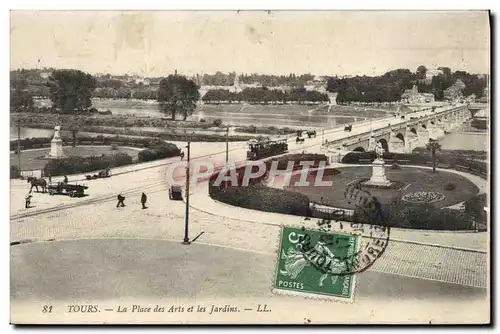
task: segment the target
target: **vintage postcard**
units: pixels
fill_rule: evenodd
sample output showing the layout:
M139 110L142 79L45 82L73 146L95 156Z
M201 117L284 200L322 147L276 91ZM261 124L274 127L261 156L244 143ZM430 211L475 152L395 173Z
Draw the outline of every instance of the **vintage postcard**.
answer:
M489 176L490 172L490 12L480 11L10 11L10 320L12 324L485 324L491 321Z

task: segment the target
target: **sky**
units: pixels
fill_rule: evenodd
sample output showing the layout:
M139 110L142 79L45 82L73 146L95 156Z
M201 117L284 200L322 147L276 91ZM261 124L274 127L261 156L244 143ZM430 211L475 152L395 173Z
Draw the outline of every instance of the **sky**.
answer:
M135 74L146 76L163 76L177 71L186 75L221 72L281 74L306 73L321 75L378 75L397 68L407 68L413 71L420 65L432 68L444 66L473 73L490 73L490 30L488 13L484 11L438 12L310 11L236 12L192 11L184 12L152 11L146 12L84 11L12 11L10 31L11 41L11 69L44 67L65 68L76 68L90 73Z

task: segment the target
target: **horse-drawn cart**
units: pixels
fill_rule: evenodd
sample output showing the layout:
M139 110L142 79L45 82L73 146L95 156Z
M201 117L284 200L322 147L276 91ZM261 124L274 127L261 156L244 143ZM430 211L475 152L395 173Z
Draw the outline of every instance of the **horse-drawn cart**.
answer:
M181 186L176 185L172 185L170 189L169 190L169 199L172 200L182 200L182 190Z
M84 191L89 188L86 186L75 184L71 184L59 183L57 184L50 184L47 188L50 195L60 194L63 195L68 195L71 197L80 197L84 196Z

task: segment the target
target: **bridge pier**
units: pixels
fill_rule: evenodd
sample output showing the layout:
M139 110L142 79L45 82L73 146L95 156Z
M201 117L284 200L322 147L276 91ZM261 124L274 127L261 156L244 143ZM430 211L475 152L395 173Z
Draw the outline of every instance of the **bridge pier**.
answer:
M417 146L418 148L420 143L419 140L419 136L410 131L409 130L405 136L405 150L407 153L411 153Z
M424 128L422 128L418 130L419 147L420 146L424 146L429 142L430 136L429 130Z
M401 139L397 137L395 132L391 130L390 137L389 146L389 150L390 152L399 153L405 153L407 152L407 148L406 141Z
M373 151L375 149L377 141L376 140L372 133L369 140L368 151Z

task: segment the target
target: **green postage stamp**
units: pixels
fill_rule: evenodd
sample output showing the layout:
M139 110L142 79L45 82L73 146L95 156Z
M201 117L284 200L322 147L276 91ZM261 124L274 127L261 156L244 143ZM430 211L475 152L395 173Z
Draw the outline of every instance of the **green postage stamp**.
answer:
M283 226L281 233L276 270L273 286L273 293L295 295L315 298L340 300L349 302L353 300L355 281L355 273L352 268L359 245L359 236L304 228Z

